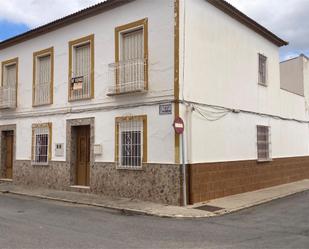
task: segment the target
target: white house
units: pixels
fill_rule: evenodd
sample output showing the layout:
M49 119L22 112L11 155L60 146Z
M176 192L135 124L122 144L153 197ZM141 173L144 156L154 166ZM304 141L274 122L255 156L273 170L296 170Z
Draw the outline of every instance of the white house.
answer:
M0 107L1 152L0 157L2 178L11 180L16 184L101 193L106 195L127 197L179 205L183 203L183 175L181 163L181 136L175 133L172 125L175 118L179 116L185 121L184 144L185 163L188 167L186 181L188 196L191 203L302 179L309 176L308 161L308 114L306 110L304 97L281 89L280 80L278 47L288 44L224 1L220 0L108 0L99 4L7 40L0 43L1 78Z

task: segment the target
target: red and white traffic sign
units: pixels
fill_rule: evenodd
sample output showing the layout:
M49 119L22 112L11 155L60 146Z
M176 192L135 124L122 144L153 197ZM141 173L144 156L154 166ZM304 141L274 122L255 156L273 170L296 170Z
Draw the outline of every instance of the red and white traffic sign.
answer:
M182 134L184 131L184 120L183 122L182 118L178 117L176 117L173 124L174 129L177 134Z

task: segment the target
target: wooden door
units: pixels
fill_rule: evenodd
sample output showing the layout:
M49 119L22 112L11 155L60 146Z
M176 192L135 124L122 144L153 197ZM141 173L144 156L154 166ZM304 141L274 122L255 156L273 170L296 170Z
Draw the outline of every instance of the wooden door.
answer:
M76 170L77 174L76 177L77 181L76 184L82 186L89 186L90 176L90 126L79 126L81 127L77 127L76 146L76 153L77 151L76 158Z
M5 156L5 160L6 178L8 179L12 179L13 173L13 150L14 136L13 132L5 132L5 148L6 152Z

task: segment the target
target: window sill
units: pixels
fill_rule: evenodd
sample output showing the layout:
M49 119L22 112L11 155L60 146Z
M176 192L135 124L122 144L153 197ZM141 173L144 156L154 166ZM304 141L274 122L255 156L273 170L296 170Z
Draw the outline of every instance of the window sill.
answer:
M32 166L44 167L48 167L49 166L49 162L46 163L32 162L31 163Z
M33 104L32 107L36 108L34 107L41 107L48 106L53 104L51 101L50 103L40 104L35 104L37 105Z
M69 98L68 102L72 102L85 101L94 99L94 98L92 95L91 97L87 97L78 99L71 99Z
M145 93L148 91L144 89L137 89L139 90L134 90L121 92L117 92L107 93L107 96L111 97L115 96L119 96L133 94L141 93Z
M125 167L116 165L116 169L118 170L125 171L143 171L144 169L144 167L142 166L136 166L132 167L134 166L130 167L129 166Z
M271 159L258 159L257 162L260 163L266 163L274 161L270 158Z
M258 82L258 85L265 87L268 87L267 81L266 83Z

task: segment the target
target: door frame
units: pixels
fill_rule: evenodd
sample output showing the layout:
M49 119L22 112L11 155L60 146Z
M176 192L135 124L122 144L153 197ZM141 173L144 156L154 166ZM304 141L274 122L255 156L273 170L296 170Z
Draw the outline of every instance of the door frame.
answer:
M94 137L95 119L93 118L84 118L82 119L71 119L66 121L66 160L70 168L70 185L72 186L76 184L76 167L75 163L76 157L76 138L74 132L74 127L83 126L90 126L90 152L89 173L89 187L91 187L92 179L91 174L92 176L92 170L94 163L94 150L93 152L94 144Z
M14 124L11 125L4 125L0 126L0 150L0 178L4 178L6 175L6 171L5 162L6 158L4 146L5 146L5 132L12 131L13 133L13 151L12 174L14 179L14 172L16 169L15 164L16 166L16 125Z

